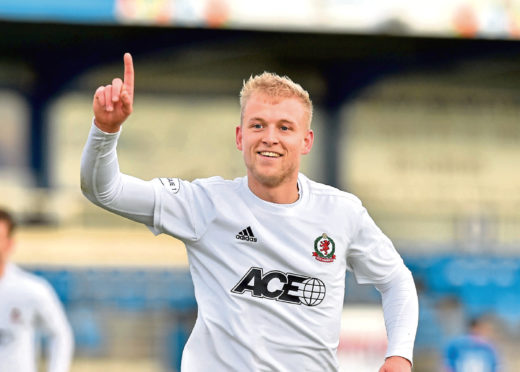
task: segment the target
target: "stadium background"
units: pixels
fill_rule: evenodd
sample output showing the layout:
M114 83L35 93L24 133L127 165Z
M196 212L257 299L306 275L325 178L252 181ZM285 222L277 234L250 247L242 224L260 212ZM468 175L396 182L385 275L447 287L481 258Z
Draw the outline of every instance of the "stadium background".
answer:
M79 192L79 158L91 121L91 96L97 86L122 73L122 53L133 53L136 72L135 112L125 126L119 149L122 171L147 179L159 176L177 176L188 179L217 175L231 178L243 175L241 155L234 149L234 128L239 118L238 92L245 77L267 70L289 75L309 90L316 106L316 145L302 170L312 178L338 186L359 196L382 229L394 242L416 278L421 306L415 356L415 371L440 371L441 348L449 338L464 331L466 320L483 313L492 316L496 331L495 340L503 358L505 372L519 370L520 361L514 346L520 339L520 150L519 99L517 88L520 77L520 2L491 0L422 2L333 0L262 2L230 0L129 0L68 2L63 0L27 1L5 0L0 3L0 201L21 221L15 261L49 280L57 290L73 326L77 348L72 371L177 371L181 350L197 313L183 245L169 237L154 237L144 227L111 215L88 203ZM346 285L346 303L340 356L358 371L375 371L373 360L385 350L378 294L371 288L356 285L349 274Z

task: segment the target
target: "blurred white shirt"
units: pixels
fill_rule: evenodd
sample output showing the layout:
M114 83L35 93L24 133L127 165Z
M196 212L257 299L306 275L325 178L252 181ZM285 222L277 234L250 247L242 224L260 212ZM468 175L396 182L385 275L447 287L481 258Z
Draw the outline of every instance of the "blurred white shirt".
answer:
M53 288L44 279L25 271L13 264L8 264L4 276L0 278L0 371L25 372L36 372L36 331L40 330L49 336L48 361L47 372L65 372L69 370L73 349L73 339L71 330L62 306Z

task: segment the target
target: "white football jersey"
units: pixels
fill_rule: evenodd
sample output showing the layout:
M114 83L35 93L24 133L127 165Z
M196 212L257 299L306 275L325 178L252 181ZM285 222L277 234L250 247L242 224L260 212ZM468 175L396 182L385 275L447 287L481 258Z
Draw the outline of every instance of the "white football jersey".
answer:
M337 371L339 367L336 358L344 296L346 270L352 271L359 283L384 284L395 270L405 265L390 241L375 224L359 200L354 195L312 181L300 173L298 183L301 198L293 204L277 204L264 201L253 194L247 186L247 176L230 181L217 177L189 182L171 178L160 178L153 181L155 190L154 233L165 233L180 239L186 244L198 308L197 321L185 348L182 361L182 371L200 371Z
M50 335L48 362L48 372L65 372L69 370L73 347L73 337L62 307L53 289L45 280L27 272L13 264L7 264L5 273L0 279L0 371L27 372L36 372L36 354L35 335L36 328L40 327Z
M300 199L292 204L275 204L260 199L249 190L246 177L229 181L217 177L189 182L170 177L144 181L120 172L115 149L120 132L111 134L102 132L93 124L81 159L81 188L84 195L95 204L112 212L147 225L157 234L164 233L177 237L186 244L198 308L197 321L183 353L182 372L278 371L338 371L336 352L338 346L346 270L352 271L359 283L374 284L380 292L388 337L387 356L402 356L411 362L418 317L417 295L411 274L389 240L375 224L357 198L350 194L312 181L300 174L298 181Z

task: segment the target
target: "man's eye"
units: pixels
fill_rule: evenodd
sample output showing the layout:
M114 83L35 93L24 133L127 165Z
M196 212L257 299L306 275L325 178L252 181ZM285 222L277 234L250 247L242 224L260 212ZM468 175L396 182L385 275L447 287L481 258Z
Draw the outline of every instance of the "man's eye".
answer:
M262 128L262 124L255 124L252 126L256 129L261 129Z
M284 131L288 131L289 129L289 127L285 126L281 126L281 130Z

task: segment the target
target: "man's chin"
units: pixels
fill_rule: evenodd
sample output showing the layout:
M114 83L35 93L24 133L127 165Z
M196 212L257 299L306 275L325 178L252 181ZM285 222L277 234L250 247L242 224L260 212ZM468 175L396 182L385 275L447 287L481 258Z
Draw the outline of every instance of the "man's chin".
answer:
M254 172L253 176L257 182L266 187L272 188L276 187L280 185L285 181L287 177L282 175L276 174L270 174Z
M252 172L252 176L254 177L257 182L263 186L271 188L278 187L289 179L289 175L287 174L272 174L266 173Z

